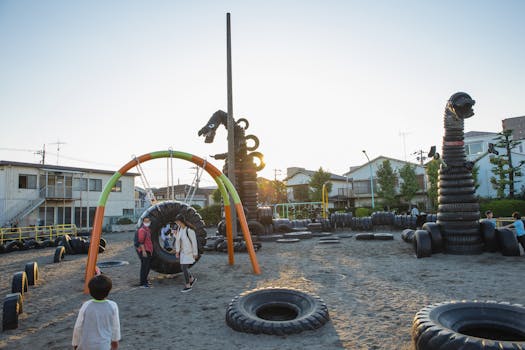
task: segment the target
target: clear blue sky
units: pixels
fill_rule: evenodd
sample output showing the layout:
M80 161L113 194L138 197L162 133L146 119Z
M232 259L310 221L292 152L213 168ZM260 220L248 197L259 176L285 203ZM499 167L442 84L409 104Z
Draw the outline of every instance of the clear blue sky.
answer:
M40 149L44 143L49 151L47 162L56 165L56 141L61 140L59 164L115 170L130 160L131 156L169 148L204 156L226 152L226 130L219 128L214 145L206 144L196 133L217 109L227 109L226 88L226 12L232 12L234 118L246 117L252 123L247 132L259 136L267 165L261 176L273 178L275 169L281 169L283 178L286 167L299 166L342 174L352 165L362 164L365 160L362 150L366 149L371 158L382 155L415 161L414 151L436 145L440 148L443 131L442 116L446 100L455 91L467 91L476 101L475 116L466 121L466 130L501 131L501 119L525 115L525 1L205 1L28 1L0 0L0 159L37 162L39 157L28 151L7 151L2 149ZM166 161L152 161L145 171L152 185L166 185ZM189 163L177 161L175 177L189 183L193 176ZM223 162L210 160L220 168ZM212 185L208 177L202 184Z

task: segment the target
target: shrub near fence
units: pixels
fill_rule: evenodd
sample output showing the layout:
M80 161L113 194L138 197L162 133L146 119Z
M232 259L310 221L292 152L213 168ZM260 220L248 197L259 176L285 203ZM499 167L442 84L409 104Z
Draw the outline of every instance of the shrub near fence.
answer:
M481 217L485 217L484 213L487 210L492 210L494 214L494 217L510 217L514 211L518 211L522 216L525 216L525 201L521 200L502 199L502 200L481 201L480 206L480 211Z

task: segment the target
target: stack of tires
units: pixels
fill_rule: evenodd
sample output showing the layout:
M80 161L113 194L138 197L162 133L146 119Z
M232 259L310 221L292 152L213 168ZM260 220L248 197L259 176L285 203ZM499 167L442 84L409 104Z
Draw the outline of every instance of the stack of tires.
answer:
M11 292L4 297L3 306L3 331L10 330L18 328L18 320L19 316L23 311L23 306L24 298L29 289L29 286L34 286L39 279L39 275L38 264L35 262L30 262L25 265L25 270L15 273L12 278Z
M54 242L48 239L41 239L37 240L32 238L29 239L15 240L8 241L1 245L0 246L0 253L7 253L15 251L21 251L31 249L40 249L53 246L55 245Z
M417 227L417 216L415 215L409 215L404 214L400 215L395 215L394 218L394 225L396 228L403 229L408 229L408 228L412 229L416 229Z
M210 236L206 238L206 242L203 248L204 251L208 251L227 252L228 248L226 238L223 236ZM247 252L247 247L246 242L240 237L236 237L238 238L234 238L233 243L234 252ZM258 251L262 246L260 242L252 242L254 250Z
M89 250L90 245L90 241L83 237L71 237L67 234L57 238L55 242L56 242L56 247L53 259L54 263L58 263L62 261L66 255L87 254ZM104 238L100 238L99 248L98 252L102 253L106 250L107 242Z
M350 213L343 213L335 212L330 215L330 221L331 227L336 228L334 229L341 228L351 228L351 224L353 215L350 211Z
M391 212L387 212L386 211L382 212L373 212L371 216L372 224L377 226L380 225L393 225L394 223L395 218L395 214Z
M371 230L373 226L372 223L372 218L370 217L358 217L360 218L353 217L351 220L351 226L352 230L360 231L367 230Z

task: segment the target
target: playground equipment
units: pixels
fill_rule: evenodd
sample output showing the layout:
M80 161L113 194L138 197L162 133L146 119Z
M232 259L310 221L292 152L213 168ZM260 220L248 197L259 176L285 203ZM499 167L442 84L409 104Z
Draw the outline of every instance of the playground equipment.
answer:
M247 210L246 216L248 220L248 225L252 222L258 222L257 207L258 190L257 185L257 172L264 169L265 165L262 153L254 151L259 147L259 139L254 135L246 135L245 132L249 126L249 121L243 117L235 121L234 129L235 151L233 160L234 164L235 174L228 174L229 162L228 153L217 154L212 157L218 160L226 160L222 171L230 178L235 177L234 181L241 200ZM227 120L228 116L226 112L219 110L212 115L212 116L204 127L199 130L198 135L205 137L205 143L213 143L217 129L221 124L227 129ZM248 146L248 141L254 142ZM257 165L253 160L258 160Z
M188 153L169 150L163 150L142 155L127 163L112 176L106 185L100 196L95 215L93 230L91 236L89 251L86 266L85 277L84 292L88 294L88 282L94 276L100 242L105 205L110 194L118 179L138 164L155 159L171 157L184 160L191 162L204 169L216 182L221 193L224 204L224 208L226 215L226 228L228 248L228 260L230 265L234 264L233 249L232 225L229 195L232 197L234 206L239 219L240 224L250 258L253 270L255 274L260 274L260 269L255 254L246 218L241 201L237 192L227 177L210 163L201 158Z
M501 250L504 255L520 255L517 241L513 235L509 235L504 229L498 230L489 222L479 222L480 215L478 199L475 194L474 180L472 175L473 163L466 161L466 157L463 139L464 135L464 120L475 115L472 108L475 102L469 95L463 92L457 92L451 96L446 105L444 116L444 123L445 131L443 139L443 153L439 173L438 196L438 210L436 223L427 223L419 230L414 233L414 245L417 257L425 257L442 251L452 254L479 254L485 250L492 251ZM439 153L434 158L439 159Z

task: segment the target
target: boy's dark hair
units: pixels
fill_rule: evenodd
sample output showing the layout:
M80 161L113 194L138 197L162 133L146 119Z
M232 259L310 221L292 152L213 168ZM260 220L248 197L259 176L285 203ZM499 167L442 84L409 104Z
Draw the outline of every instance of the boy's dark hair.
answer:
M514 213L513 211L512 217L516 219L521 219L521 217L519 213L520 212L515 211Z
M485 213L485 215L491 214L493 212L491 210L487 210Z
M110 278L105 275L96 275L89 281L88 286L89 290L92 297L97 300L102 300L106 298L112 288L112 282Z
M186 222L183 214L177 214L175 218L175 221L179 221L185 224L186 226Z

